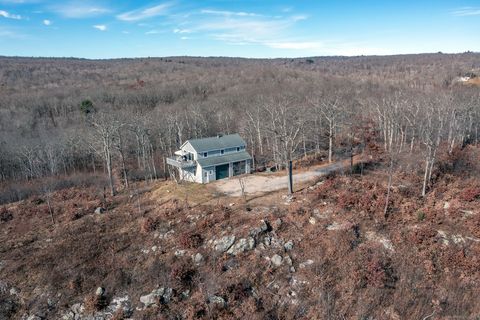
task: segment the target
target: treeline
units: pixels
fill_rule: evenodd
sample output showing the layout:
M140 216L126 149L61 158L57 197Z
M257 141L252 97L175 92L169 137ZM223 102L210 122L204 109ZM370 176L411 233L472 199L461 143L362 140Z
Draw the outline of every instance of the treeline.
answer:
M480 54L469 53L457 55L438 54L384 57L326 58L259 60L224 58L180 58L107 60L0 58L0 178L6 186L15 181L31 181L39 178L86 173L106 173L111 191L115 194L115 185L121 182L128 188L129 181L141 179L153 180L165 174L163 158L172 154L186 139L240 131L258 165L270 163L279 165L313 151L324 154L331 162L335 155L350 154L354 148L363 149L373 138L393 160L409 153L412 162L422 166L423 193L427 192L440 147L450 150L469 143L478 144L480 119L480 97L478 88L452 83L454 77L480 69Z

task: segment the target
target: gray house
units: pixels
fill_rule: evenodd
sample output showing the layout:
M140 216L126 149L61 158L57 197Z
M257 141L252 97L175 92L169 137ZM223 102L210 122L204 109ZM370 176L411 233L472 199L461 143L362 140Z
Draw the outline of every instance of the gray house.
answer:
M178 169L180 179L182 180L200 183L205 183L246 173L250 173L251 163L251 157L246 150L246 142L237 134L231 134L229 135L220 135L213 137L187 140L174 155L176 156L167 158L167 164L173 166Z

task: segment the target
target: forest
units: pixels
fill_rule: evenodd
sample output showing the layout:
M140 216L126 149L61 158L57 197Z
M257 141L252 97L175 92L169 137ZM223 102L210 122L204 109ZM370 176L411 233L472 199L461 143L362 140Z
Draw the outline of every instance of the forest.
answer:
M129 181L152 180L169 176L163 158L172 154L186 139L238 132L246 140L256 169L271 165L281 167L289 160L313 153L326 157L329 161L363 151L366 145L366 136L377 135L398 170L421 167L423 181L422 196L428 191L439 148L444 147L450 151L468 144L478 144L480 120L480 94L475 81L464 83L458 81L459 77L467 75L474 81L480 69L480 54L467 52L462 54L428 54L392 56L326 57L263 60L259 59L183 57L105 60L0 57L0 203L15 201L33 194L81 184L105 184L115 195L115 186L128 187Z
M480 131L480 54L468 52L461 54L436 54L280 59L201 58L185 57L102 60L0 57L0 319L38 320L51 319L79 320L176 319L364 319L478 319L480 286ZM238 132L246 142L256 173L207 184L177 183L163 163L186 139ZM294 185L293 193L259 184L257 193L245 181L256 178L271 181L286 178L285 166L292 159L296 175L337 168ZM217 184L225 181L240 185L242 196L223 193Z

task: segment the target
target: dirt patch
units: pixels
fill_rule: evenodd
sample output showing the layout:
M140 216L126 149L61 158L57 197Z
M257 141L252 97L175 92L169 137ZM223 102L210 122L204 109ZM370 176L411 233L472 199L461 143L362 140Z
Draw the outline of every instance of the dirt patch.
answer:
M288 178L285 173L282 177L278 174L273 174L270 176L266 174L256 175L256 174L240 176L241 177L216 181L210 184L213 186L220 192L228 196L239 197L242 195L239 179L243 180L245 184L245 193L249 195L253 195L277 191L287 188ZM332 172L343 170L349 168L350 163L347 161L325 165L315 166L297 173L293 173L293 178L294 188L298 189L298 186L304 183L313 181ZM354 163L358 163L357 159Z

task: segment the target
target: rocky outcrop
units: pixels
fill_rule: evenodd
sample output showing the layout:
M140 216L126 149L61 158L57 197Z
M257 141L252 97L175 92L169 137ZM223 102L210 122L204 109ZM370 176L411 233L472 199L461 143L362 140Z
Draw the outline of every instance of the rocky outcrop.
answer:
M237 255L246 251L253 250L255 246L255 240L251 237L247 237L249 238L243 238L239 239L234 245L233 244L227 252L228 253L232 255Z
M230 236L225 236L219 239L215 240L213 244L216 251L224 252L228 250L232 246L236 239L234 235L228 235Z

